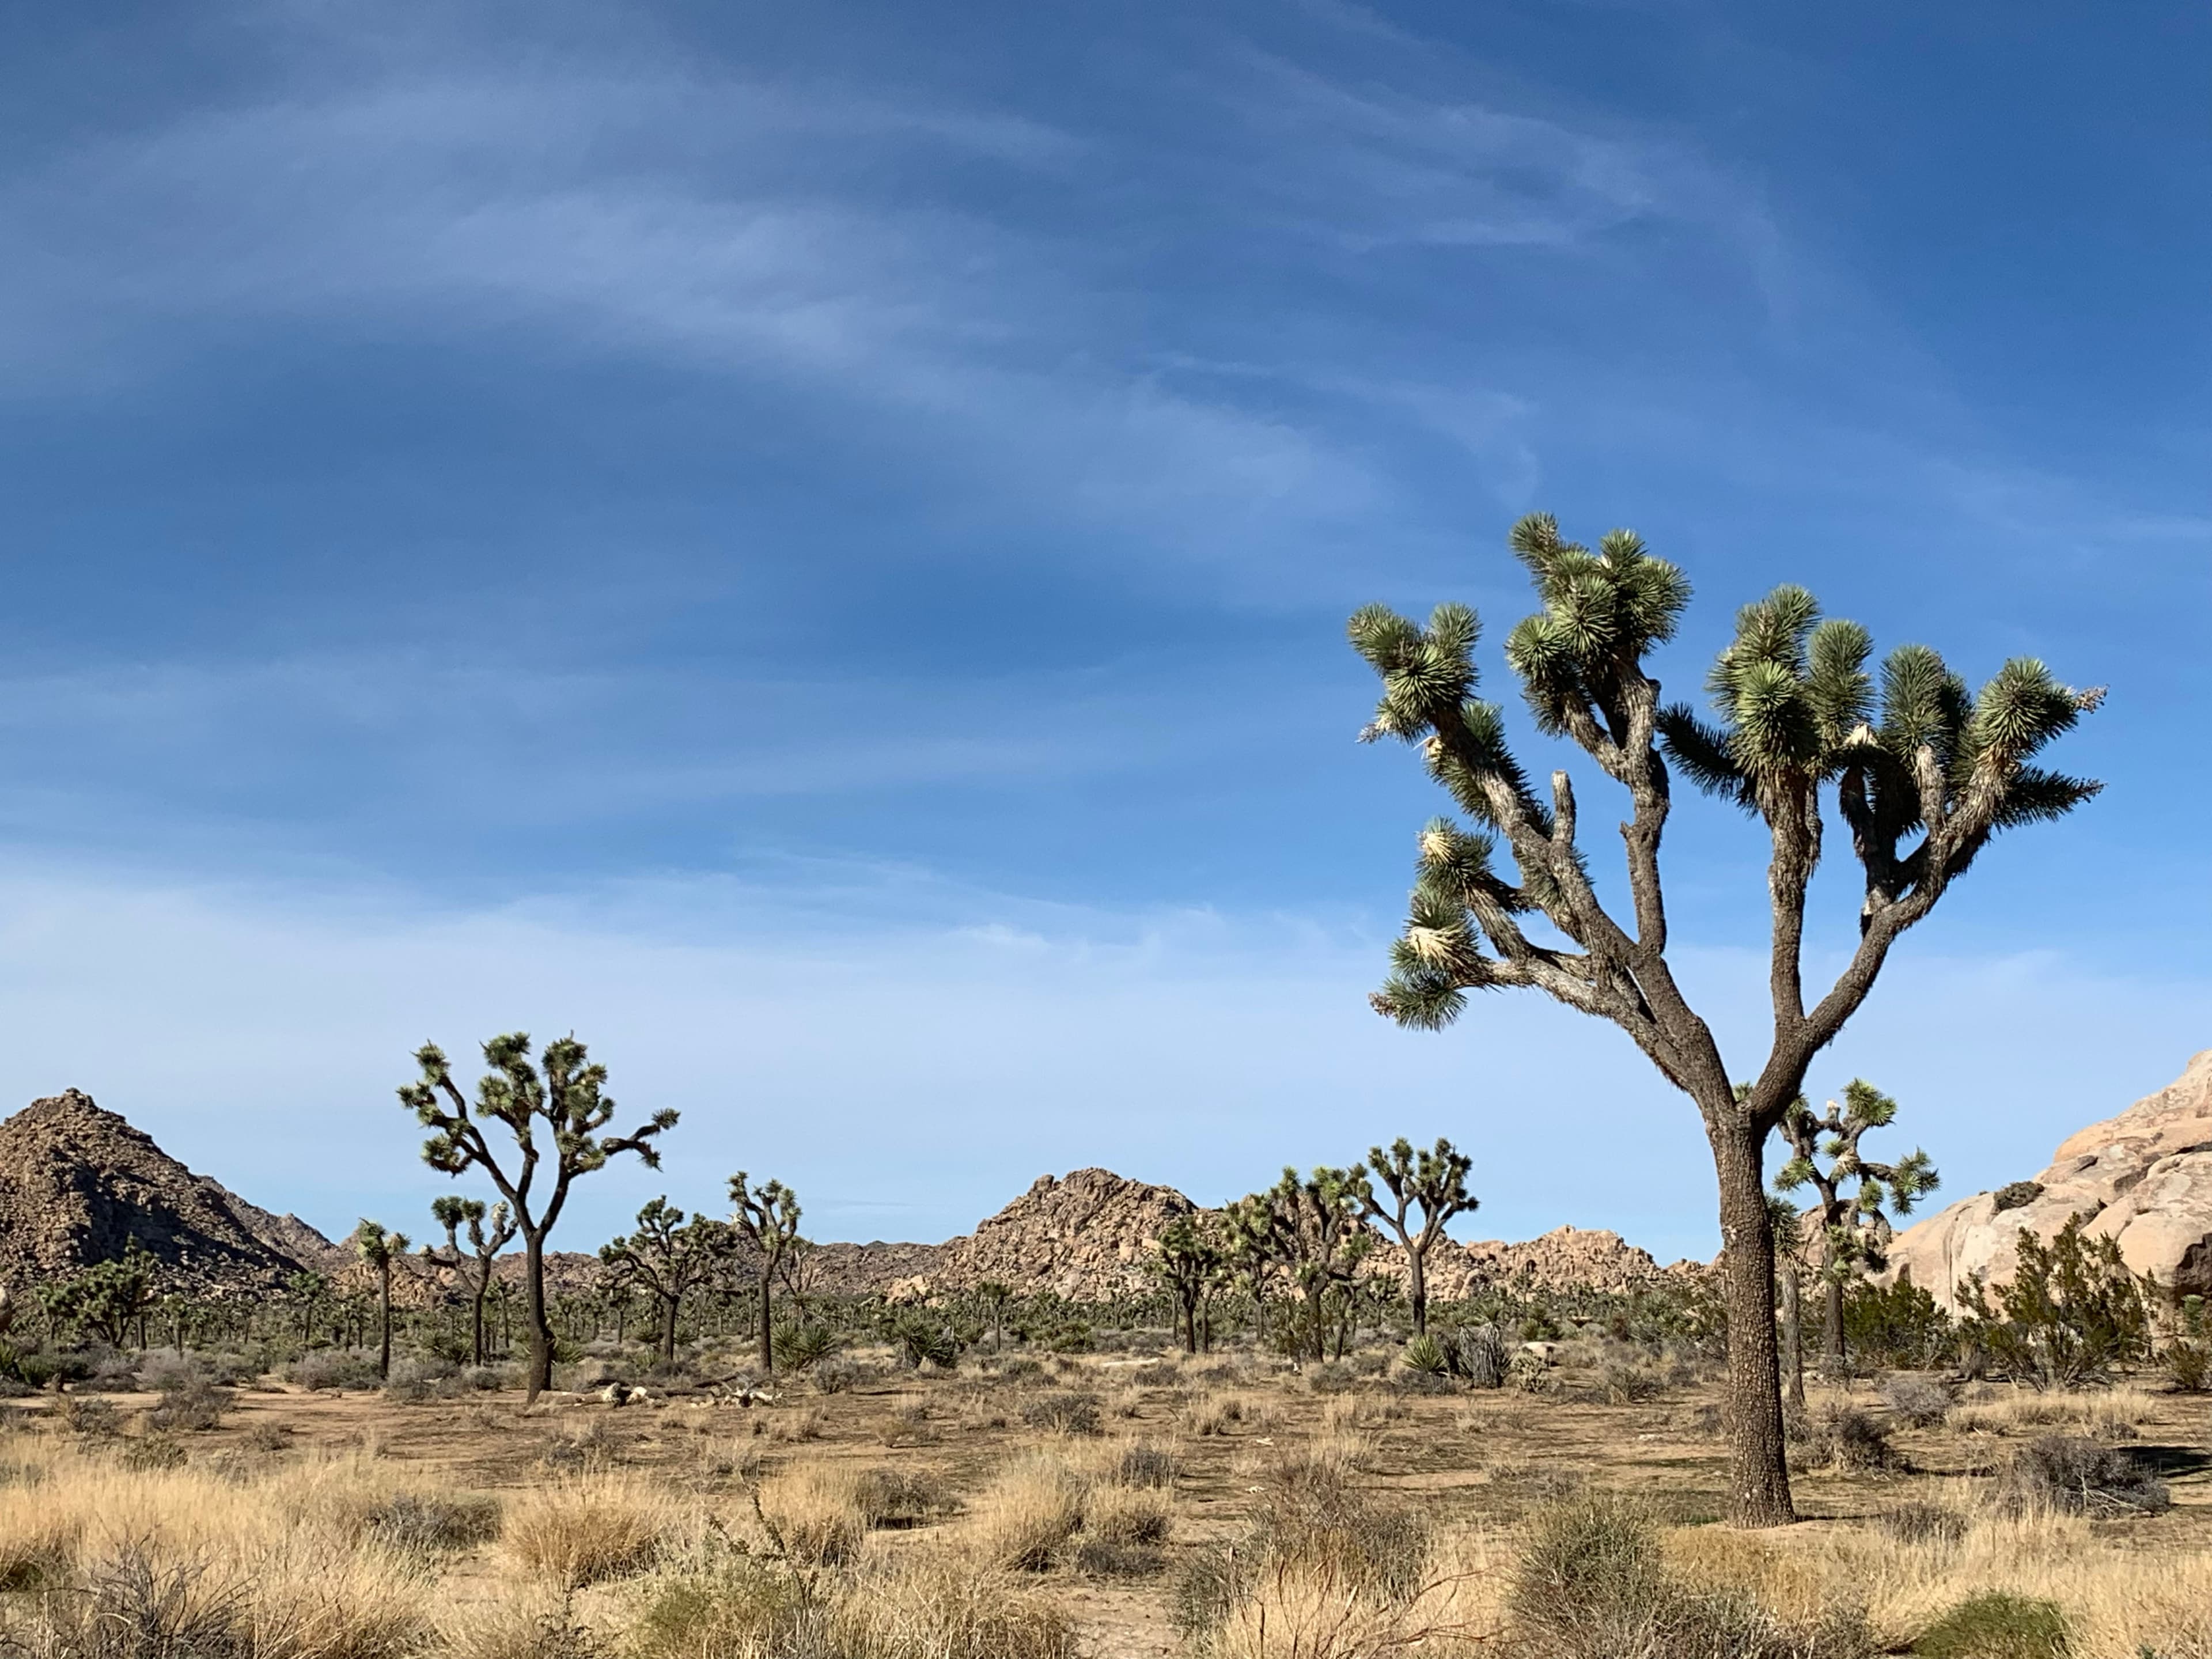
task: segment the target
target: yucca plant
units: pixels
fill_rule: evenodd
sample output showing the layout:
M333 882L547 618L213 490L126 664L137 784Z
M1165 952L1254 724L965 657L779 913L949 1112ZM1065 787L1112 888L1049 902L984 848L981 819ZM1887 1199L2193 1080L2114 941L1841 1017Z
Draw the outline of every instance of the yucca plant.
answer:
M1402 1361L1408 1370L1422 1376L1434 1377L1447 1375L1450 1368L1444 1347L1435 1336L1425 1333L1414 1335L1406 1345L1401 1355Z
M1823 617L1809 592L1786 586L1738 611L1735 635L1707 676L1713 719L1662 701L1644 659L1673 638L1691 594L1687 579L1627 530L1608 532L1594 549L1564 540L1549 514L1516 524L1510 545L1529 573L1540 607L1510 630L1504 649L1540 732L1571 741L1627 793L1626 915L1601 902L1580 839L1577 798L1567 771L1554 771L1541 792L1510 749L1501 708L1476 696L1479 617L1465 605L1440 605L1424 625L1375 605L1351 617L1350 641L1382 680L1382 698L1363 737L1411 743L1471 823L1437 818L1422 831L1408 919L1375 1007L1403 1024L1434 1030L1457 1018L1470 991L1529 988L1620 1026L1701 1113L1718 1175L1729 1329L1734 1518L1748 1526L1794 1519L1783 1439L1774 1323L1773 1250L1763 1188L1762 1153L1817 1055L1867 998L1892 950L2002 830L2064 816L2099 787L2035 765L2039 752L2100 702L2100 692L2073 690L2033 659L2007 662L1977 695L1928 647L1901 646L1870 673L1871 638L1857 623ZM1675 771L1760 821L1766 830L1771 1030L1765 1056L1740 1095L1715 1036L1673 975L1660 854ZM1832 805L1864 878L1856 937L1839 976L1808 998L1802 968L1807 899ZM1526 919L1540 918L1556 937L1531 933Z

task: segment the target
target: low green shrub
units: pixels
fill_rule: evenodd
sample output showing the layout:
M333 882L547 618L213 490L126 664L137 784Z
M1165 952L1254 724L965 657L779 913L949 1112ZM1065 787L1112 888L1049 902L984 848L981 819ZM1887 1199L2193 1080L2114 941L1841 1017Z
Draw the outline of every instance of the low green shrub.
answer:
M1925 1659L2063 1659L2070 1648L2063 1611L2056 1602L1992 1591L1960 1602L1921 1633L1911 1651Z

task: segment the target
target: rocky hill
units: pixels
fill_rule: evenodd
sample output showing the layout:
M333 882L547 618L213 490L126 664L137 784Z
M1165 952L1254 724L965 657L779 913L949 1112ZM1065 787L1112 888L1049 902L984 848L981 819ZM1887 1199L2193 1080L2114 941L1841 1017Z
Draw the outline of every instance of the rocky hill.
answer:
M2090 1216L2086 1232L2114 1237L2129 1267L2185 1294L2212 1295L2212 1049L2195 1055L2178 1080L2117 1115L2080 1131L2057 1147L2050 1165L2032 1181L1962 1200L1900 1234L1890 1248L1891 1271L1910 1270L1914 1282L1955 1308L1955 1286L1970 1273L1981 1272L1992 1284L2009 1278L2016 1266L2018 1234L2023 1228L2050 1238L2076 1213Z
M272 1286L304 1266L319 1267L338 1253L331 1242L295 1216L275 1216L246 1202L161 1152L150 1138L76 1090L36 1101L0 1124L0 1284L18 1286L65 1275L90 1262L119 1255L131 1238L154 1257L167 1284L182 1289L246 1291Z
M352 1252L295 1218L261 1210L162 1152L148 1136L73 1090L35 1103L0 1125L0 1285L47 1281L119 1253L131 1238L156 1259L167 1285L198 1291L265 1291L303 1267L325 1273L342 1289L368 1290L373 1280ZM997 1279L1025 1294L1049 1291L1080 1301L1146 1290L1152 1244L1174 1220L1208 1213L1180 1192L1094 1168L1040 1179L970 1234L940 1243L828 1243L813 1251L802 1281L809 1291L921 1299ZM1655 1260L1610 1232L1564 1227L1527 1243L1446 1242L1431 1259L1432 1295L1449 1299L1489 1282L1625 1289L1663 1277ZM549 1252L549 1287L556 1296L588 1291L599 1281L600 1263L588 1252ZM394 1298L404 1305L437 1298L453 1275L412 1256L396 1276ZM520 1254L501 1259L500 1277L519 1281ZM1376 1261L1387 1271L1400 1259L1395 1246L1382 1246Z
M966 1290L986 1279L1004 1282L1024 1294L1050 1291L1075 1300L1097 1300L1149 1287L1146 1265L1152 1242L1176 1218L1213 1214L1173 1188L1135 1182L1101 1169L1084 1169L1060 1178L1041 1176L1026 1193L967 1235L938 1245L827 1246L821 1254L825 1286L914 1300ZM1482 1285L1514 1283L1547 1288L1588 1287L1615 1291L1661 1281L1671 1272L1613 1232L1568 1226L1524 1243L1447 1241L1432 1252L1428 1270L1432 1295L1443 1300L1462 1297ZM1372 1258L1383 1271L1402 1271L1403 1252L1387 1243Z

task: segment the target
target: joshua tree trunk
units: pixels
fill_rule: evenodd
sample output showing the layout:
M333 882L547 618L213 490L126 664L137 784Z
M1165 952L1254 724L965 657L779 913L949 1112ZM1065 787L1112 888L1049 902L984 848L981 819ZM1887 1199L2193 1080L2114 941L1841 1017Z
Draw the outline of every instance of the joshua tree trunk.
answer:
M663 1363L672 1365L674 1360L680 1303L676 1296L664 1296L662 1328L659 1346Z
M380 1378L389 1381L392 1341L391 1296L392 1266L388 1259L380 1266Z
M550 1389L554 1345L545 1300L544 1274L544 1234L542 1229L525 1232L525 1296L529 1352L525 1410L531 1408L540 1394Z
M1844 1287L1840 1276L1840 1264L1832 1264L1824 1278L1823 1335L1823 1354L1826 1360L1840 1364L1845 1354L1844 1328Z
M484 1308L489 1288L490 1273L489 1266L481 1267L472 1297L471 1314L471 1343L472 1364L479 1367L484 1365L486 1355Z
M1427 1297L1424 1262L1420 1253L1409 1251L1407 1255L1408 1268L1408 1291L1413 1333L1417 1335L1425 1334Z
M1790 1402L1802 1411L1805 1407L1801 1284L1799 1270L1794 1262L1784 1263L1780 1269L1782 1358Z
M760 1281L757 1334L758 1343L758 1362L763 1371L773 1371L772 1314L769 1275L764 1265Z
M1764 1127L1754 1131L1732 1113L1708 1115L1708 1129L1719 1177L1729 1370L1725 1407L1732 1433L1733 1512L1739 1526L1785 1525L1796 1519L1789 1481L1779 1390L1779 1367L1774 1309L1774 1249L1763 1180Z

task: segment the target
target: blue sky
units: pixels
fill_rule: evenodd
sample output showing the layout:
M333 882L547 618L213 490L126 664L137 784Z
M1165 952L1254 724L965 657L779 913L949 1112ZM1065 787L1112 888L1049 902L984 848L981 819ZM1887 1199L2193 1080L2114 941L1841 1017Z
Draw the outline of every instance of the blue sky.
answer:
M1813 1086L1863 1073L1893 1093L1958 1192L2031 1172L2063 1134L2163 1083L2211 1038L2201 748L2212 503L2207 483L2206 18L2200 9L1676 5L580 6L17 9L0 36L0 458L10 600L0 611L0 1101L81 1085L250 1196L338 1230L365 1211L404 1225L438 1189L391 1094L426 1035L459 1054L495 1030L578 1030L630 1103L683 1109L665 1170L597 1177L568 1242L591 1243L654 1191L705 1205L738 1166L794 1182L820 1237L945 1237L1048 1170L1100 1163L1216 1200L1382 1136L1448 1133L1476 1155L1480 1234L1611 1224L1665 1255L1712 1248L1711 1180L1694 1117L1614 1032L1525 1000L1488 1000L1445 1036L1395 1032L1367 1012L1431 797L1408 756L1355 746L1373 684L1341 641L1354 605L1472 600L1498 636L1528 606L1503 534L1540 507L1584 537L1626 523L1689 570L1699 599L1660 672L1690 693L1739 603L1796 580L1891 643L1925 639L1976 680L2017 653L2113 692L2063 757L2110 786L2076 820L2002 843L1923 928ZM1756 1066L1763 887L1758 838L1732 813L1694 804L1670 832L1677 939L1734 1064ZM1827 945L1847 939L1852 896L1824 888Z

